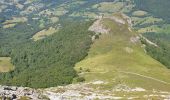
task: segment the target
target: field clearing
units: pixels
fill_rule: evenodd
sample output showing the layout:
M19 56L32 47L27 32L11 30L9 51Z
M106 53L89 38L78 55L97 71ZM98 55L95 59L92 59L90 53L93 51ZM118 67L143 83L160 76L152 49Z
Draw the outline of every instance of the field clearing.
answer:
M14 17L10 20L6 20L3 24L3 28L7 29L5 28L11 28L15 27L18 23L23 23L28 21L29 20L25 17Z
M4 30L5 29L8 28L12 28L16 26L16 24L5 24L7 25L3 25Z
M138 29L138 32L141 33L153 32L157 33L161 33L170 34L170 25L169 24L165 24L160 27L156 25L153 25L146 27Z
M95 8L102 12L114 12L119 11L123 8L124 4L125 3L119 2L103 2L92 6L92 8Z
M39 27L42 28L46 27L45 26L44 23L45 25L45 21L42 19L38 22L40 23Z
M85 1L81 0L83 1L79 0L73 0L75 1L70 4L66 6L69 7L71 7L84 4L87 2Z
M153 32L158 32L159 28L155 25L153 25L148 27L142 28L141 28L137 31L140 33Z
M51 17L50 19L52 23L57 23L59 20L59 18L57 17Z
M14 67L11 63L10 60L12 59L9 57L0 57L0 72L8 72L14 69Z
M135 11L131 14L134 16L138 16L139 17L147 15L148 13L144 11L138 10L140 11Z
M37 41L51 35L58 31L58 29L51 27L47 29L45 29L36 33L32 38L34 41Z
M132 20L134 25L143 25L152 24L159 23L163 21L163 19L157 18L150 16L148 17L141 18L137 17L131 17Z
M16 23L23 23L28 21L29 20L25 17L14 17L10 20L6 20L3 24L7 24Z
M95 18L99 15L93 12L74 12L70 15L68 16L75 17L80 17L91 18Z
M25 6L19 3L15 3L17 4L15 6L20 9L23 9L24 7Z

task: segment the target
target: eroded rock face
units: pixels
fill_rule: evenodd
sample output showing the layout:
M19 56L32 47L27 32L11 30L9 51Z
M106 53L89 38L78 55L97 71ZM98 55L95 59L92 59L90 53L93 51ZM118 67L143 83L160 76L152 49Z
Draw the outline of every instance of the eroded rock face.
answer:
M95 35L92 36L92 39L93 43L96 39L98 39L101 34L108 34L110 30L110 29L105 28L102 23L102 18L99 18L98 20L93 23L94 24L90 26L88 30L96 33L95 34Z
M98 19L98 20L93 23L93 24L89 29L89 31L92 31L96 33L106 34L109 33L109 29L107 29L103 26L101 22L102 20L103 19Z
M130 42L135 44L139 42L140 42L140 37L138 36L134 37L132 37L130 38Z

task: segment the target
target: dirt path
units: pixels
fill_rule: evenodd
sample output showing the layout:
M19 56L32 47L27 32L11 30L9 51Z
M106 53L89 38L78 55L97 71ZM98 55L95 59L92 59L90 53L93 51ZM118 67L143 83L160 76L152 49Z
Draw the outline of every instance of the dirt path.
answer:
M131 72L119 71L119 72L127 74L130 74L142 77L154 80L162 83L170 85L170 83L164 81L151 77L143 75L136 73Z
M149 79L159 82L165 84L170 85L170 83L164 81L151 77L143 75L136 73L132 72L118 71L120 73L129 74L138 76ZM92 73L96 73L94 74L98 73L103 74L108 72L110 71L105 71L101 72L86 72L83 74Z

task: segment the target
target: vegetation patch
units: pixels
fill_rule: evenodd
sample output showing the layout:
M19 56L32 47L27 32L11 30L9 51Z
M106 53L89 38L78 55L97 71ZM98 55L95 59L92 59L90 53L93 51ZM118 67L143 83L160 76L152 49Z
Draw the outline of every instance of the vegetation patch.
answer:
M97 14L93 12L74 12L70 15L68 16L75 17L79 17L90 18L94 18L92 19L97 18L98 14Z
M146 16L148 13L146 11L138 10L140 11L135 11L131 14L134 16L143 17L141 16Z
M153 33L153 32L158 34L162 33L160 34L170 34L170 25L169 24L165 24L161 26L157 25L153 25L146 27L138 29L138 32L141 33Z
M148 27L142 28L141 28L137 31L140 33L146 33L157 32L159 29L159 27L155 25L153 25Z
M42 19L39 21L40 25L39 23L39 28L44 28L45 27L45 23L44 19Z
M10 20L6 20L3 24L7 24L16 23L23 23L28 21L29 20L25 17L14 17Z
M17 25L15 24L5 24L7 25L3 25L3 27L4 29L11 28L15 27Z
M104 12L113 12L120 11L123 6L124 6L123 2L115 2L117 3L113 2L103 2L98 4L97 4L92 7L93 8L97 8L99 11Z
M6 20L3 24L3 28L7 29L5 28L11 28L15 27L18 23L23 23L28 21L29 20L25 17L14 17L10 20Z
M59 18L57 17L51 17L50 19L52 23L57 23L59 20Z
M59 16L61 16L67 13L68 11L66 9L66 5L61 6L63 5L61 5L55 9L54 10L54 15Z
M11 58L9 57L0 57L0 72L8 72L14 70L14 67L11 62Z
M45 29L36 33L32 38L34 41L37 41L51 35L57 32L58 30L58 29L51 27L47 28L49 29Z
M163 22L163 19L159 18L154 18L156 17L148 16L150 17L145 17L141 18L137 17L131 17L132 21L133 21L133 25L136 26L142 26L147 25L145 26L150 25L154 25L154 24Z

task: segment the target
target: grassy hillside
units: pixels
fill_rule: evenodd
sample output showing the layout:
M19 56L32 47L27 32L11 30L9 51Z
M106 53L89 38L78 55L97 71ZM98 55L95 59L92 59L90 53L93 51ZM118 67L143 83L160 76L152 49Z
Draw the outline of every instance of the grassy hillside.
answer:
M88 82L100 80L105 81L107 85L102 84L101 86L103 86L108 89L113 89L116 85L120 84L124 84L132 88L139 87L143 88L147 90L153 90L153 89L166 91L170 91L170 81L169 77L170 75L170 71L157 61L152 58L146 54L142 45L138 39L138 34L128 29L128 25L127 22L124 24L118 23L114 17L112 18L105 18L101 20L101 22L104 26L103 27L108 29L110 30L108 34L104 34L100 35L99 39L97 39L91 47L89 51L88 55L85 59L80 62L76 64L75 68L79 74L80 76L85 77L86 82Z

